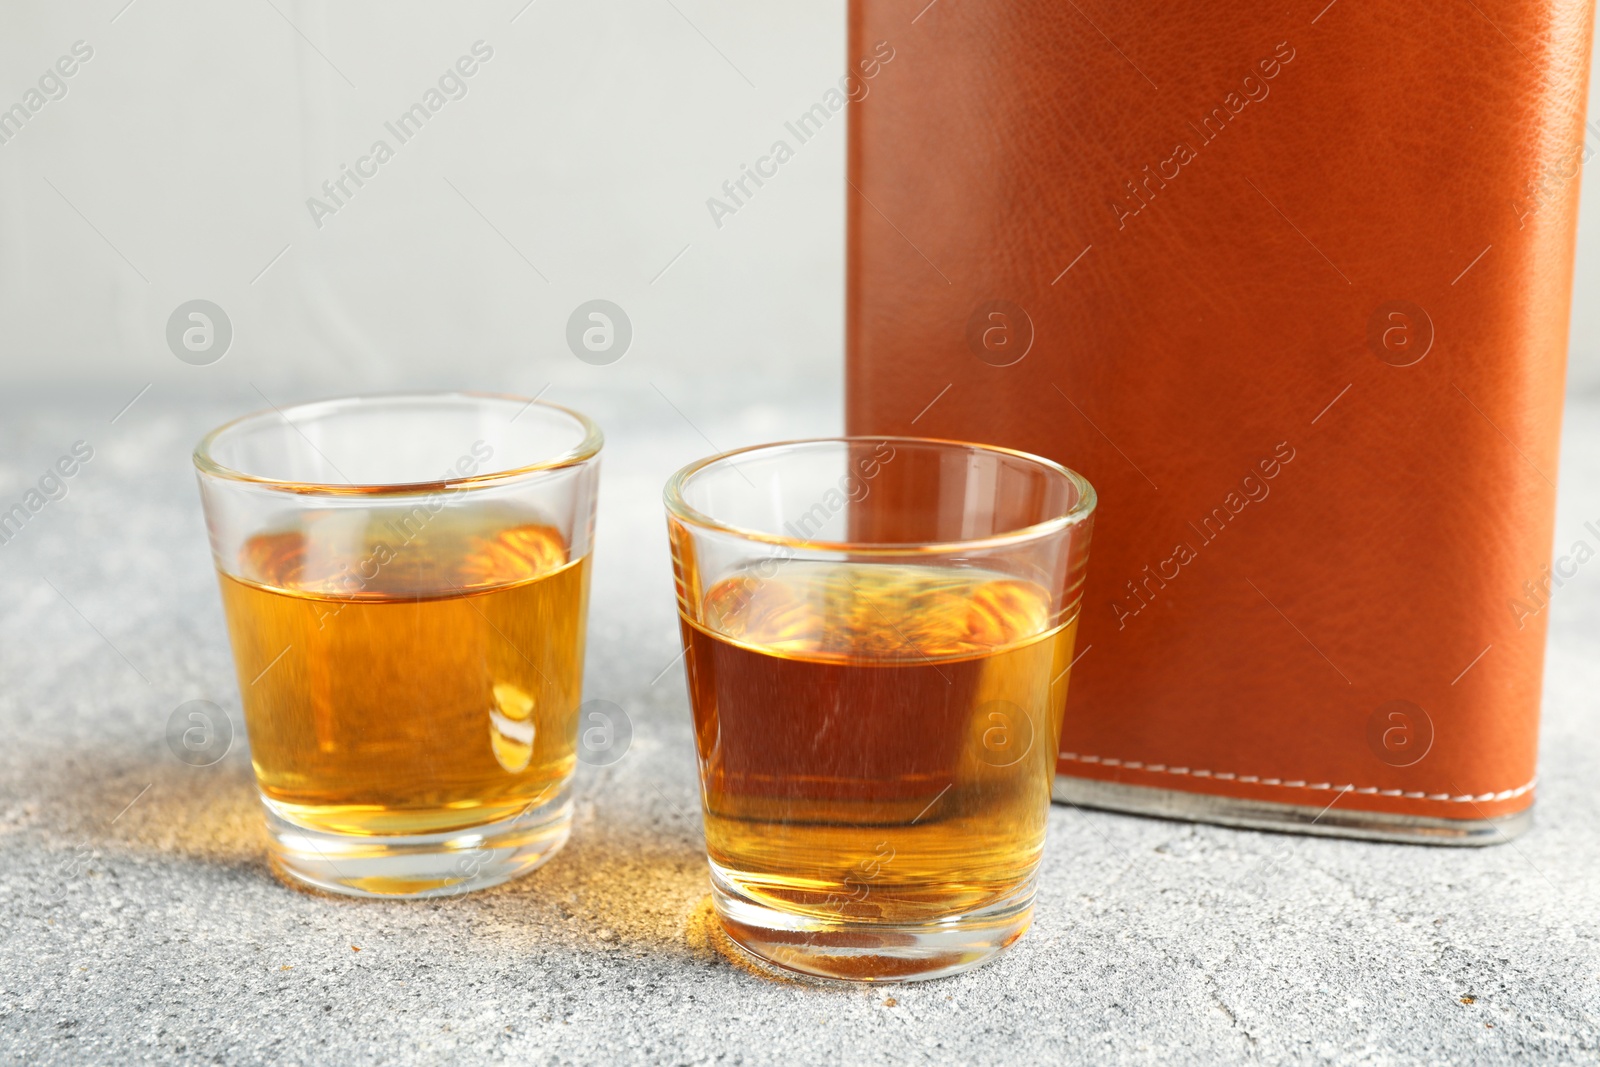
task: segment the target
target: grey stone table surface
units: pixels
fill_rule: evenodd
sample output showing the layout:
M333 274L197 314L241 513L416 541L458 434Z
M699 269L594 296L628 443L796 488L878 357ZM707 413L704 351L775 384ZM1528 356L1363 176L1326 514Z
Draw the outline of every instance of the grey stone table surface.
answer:
M291 891L268 873L233 673L188 455L202 430L260 401L147 397L111 422L126 397L0 400L0 504L10 506L73 441L88 441L94 456L0 553L0 1062L10 1063L984 1063L1459 1063L1600 1061L1600 654L1600 563L1589 563L1552 601L1537 826L1514 843L1481 850L1448 850L1282 836L1054 807L1034 927L1012 952L963 976L910 986L846 986L769 978L732 957L709 912L690 731L659 494L670 471L712 448L837 430L840 405L831 392L738 407L686 386L631 392L553 388L550 397L588 409L609 429L594 568L587 692L625 707L636 733L621 762L578 772L574 840L556 860L523 880L474 895L431 903L348 901ZM1557 542L1567 546L1600 521L1600 402L1568 403ZM164 742L169 713L195 697L228 709L242 738L226 758L205 769L180 764Z

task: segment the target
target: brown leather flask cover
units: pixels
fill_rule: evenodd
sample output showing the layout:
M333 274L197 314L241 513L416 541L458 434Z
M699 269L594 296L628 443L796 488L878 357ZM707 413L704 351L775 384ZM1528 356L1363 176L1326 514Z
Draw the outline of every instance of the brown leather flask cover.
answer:
M1593 8L1580 0L1487 0L1458 6L1347 0L1262 4L852 0L850 59L875 65L869 91L850 107L847 422L852 434L910 434L1002 444L1052 457L1086 474L1100 500L1058 769L1063 775L1293 804L1465 819L1504 816L1532 804L1547 601L1574 546L1551 547L1579 168L1587 153L1583 112Z

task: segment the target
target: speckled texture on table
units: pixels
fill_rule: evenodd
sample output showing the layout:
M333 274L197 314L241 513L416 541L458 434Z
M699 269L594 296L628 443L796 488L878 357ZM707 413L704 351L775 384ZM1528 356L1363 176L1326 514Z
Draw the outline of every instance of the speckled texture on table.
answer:
M679 396L680 415L655 392L553 391L551 397L589 409L609 429L594 575L587 695L620 703L636 724L631 750L614 766L579 770L575 837L562 856L523 881L443 903L355 902L286 889L267 872L244 746L208 769L177 762L163 740L169 712L188 698L216 700L243 726L187 452L204 428L259 403L144 398L112 425L123 398L6 398L0 408L0 503L7 505L76 439L91 441L96 458L0 552L0 1058L5 1063L946 1063L1054 1062L1196 1064L1222 1062L1459 1063L1600 1062L1600 733L1594 726L1600 681L1600 562L1589 563L1553 601L1538 824L1512 846L1455 851L1282 836L1053 808L1036 925L1011 953L968 975L914 986L850 987L771 979L732 958L711 917L698 826L693 757L658 491L667 473L711 448L838 429L838 401L825 394L741 409ZM1567 545L1600 516L1600 402L1568 405L1558 542Z

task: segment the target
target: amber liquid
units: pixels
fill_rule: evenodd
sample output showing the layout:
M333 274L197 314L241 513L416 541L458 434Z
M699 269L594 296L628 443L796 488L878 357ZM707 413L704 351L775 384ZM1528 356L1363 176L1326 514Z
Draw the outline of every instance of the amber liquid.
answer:
M353 529L342 515L318 515L302 530L256 535L242 550L237 576L223 575L221 582L256 774L265 799L285 818L312 829L355 835L429 834L473 827L522 814L556 795L574 768L587 590L587 558L572 559L556 529L511 513L478 508L470 518L444 511L420 523L360 517Z
M1040 858L1076 621L1051 618L1050 597L1041 586L990 571L967 568L790 562L772 578L734 577L718 582L706 596L702 624L682 617L702 779L708 855L739 889L762 904L827 919L907 923L966 913L1006 900L1026 884Z

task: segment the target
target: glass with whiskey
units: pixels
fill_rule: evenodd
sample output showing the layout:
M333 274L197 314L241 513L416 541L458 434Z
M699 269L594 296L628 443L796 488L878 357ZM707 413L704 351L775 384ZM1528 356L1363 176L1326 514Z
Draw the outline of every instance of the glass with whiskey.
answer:
M954 442L892 437L800 441L741 450L697 462L673 475L665 495L698 756L714 906L731 940L768 963L813 975L862 980L928 979L977 965L1012 944L1030 923L1096 497L1081 475L1024 452Z
M266 411L227 424L204 438L194 453L274 866L284 877L325 890L362 896L415 897L457 893L514 878L548 859L567 841L571 817L568 783L574 770L600 430L580 413L524 398L476 393L356 397Z

